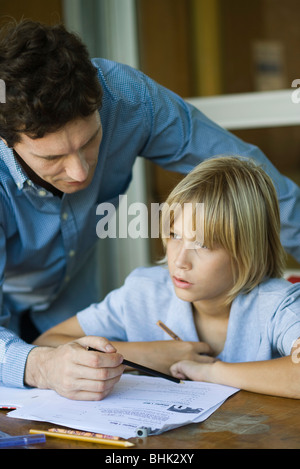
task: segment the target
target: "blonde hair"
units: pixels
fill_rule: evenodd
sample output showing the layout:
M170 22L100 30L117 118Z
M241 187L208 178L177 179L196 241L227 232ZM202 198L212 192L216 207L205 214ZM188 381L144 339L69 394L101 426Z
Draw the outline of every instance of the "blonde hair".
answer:
M173 190L168 197L162 211L162 240L165 247L167 242L166 234L163 228L168 223L172 228L176 214L170 212L169 208L179 203L182 207L186 203L204 203L204 234L203 238L205 246L211 249L215 247L222 247L228 252L231 258L234 278L234 286L228 294L228 304L240 293L248 293L261 282L267 278L282 276L285 264L285 252L280 241L280 214L276 190L270 178L263 169L246 158L235 156L220 156L205 160L190 172ZM194 220L194 226L197 226L197 220ZM197 217L196 210L192 216Z

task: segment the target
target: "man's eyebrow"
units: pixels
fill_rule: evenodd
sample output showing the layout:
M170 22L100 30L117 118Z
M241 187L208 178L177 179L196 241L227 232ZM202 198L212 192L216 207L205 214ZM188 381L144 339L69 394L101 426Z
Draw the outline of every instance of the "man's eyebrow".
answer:
M36 153L31 153L33 156L38 157L44 159L52 159L59 158L65 156L66 156L66 154L48 155L43 156L35 154ZM89 139L89 140L80 147L82 149L86 147L97 135L99 132L101 128L101 125L99 125L99 126L95 132Z

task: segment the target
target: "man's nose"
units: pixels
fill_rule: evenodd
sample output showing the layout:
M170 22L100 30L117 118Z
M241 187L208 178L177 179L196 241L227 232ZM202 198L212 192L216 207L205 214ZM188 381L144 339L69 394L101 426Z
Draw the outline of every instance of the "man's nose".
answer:
M67 160L65 169L67 174L69 178L75 181L82 182L86 180L88 175L89 170L89 166L84 157L84 156L79 153L74 153L67 158Z

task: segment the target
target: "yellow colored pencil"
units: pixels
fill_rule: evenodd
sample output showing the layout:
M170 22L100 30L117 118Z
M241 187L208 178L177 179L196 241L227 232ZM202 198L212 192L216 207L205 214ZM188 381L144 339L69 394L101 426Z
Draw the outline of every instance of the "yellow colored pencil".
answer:
M121 440L104 438L83 436L72 434L57 432L38 430L31 429L29 432L31 434L43 434L46 436L57 438L73 440L85 442L89 442L107 445L110 445L122 447L130 447L135 445L129 441Z

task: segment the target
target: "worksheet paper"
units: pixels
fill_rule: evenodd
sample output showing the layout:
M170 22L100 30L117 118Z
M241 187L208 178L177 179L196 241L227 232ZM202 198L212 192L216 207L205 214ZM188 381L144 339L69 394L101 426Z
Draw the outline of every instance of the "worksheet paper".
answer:
M186 381L179 384L159 378L147 377L139 375L124 374L110 395L101 401L75 401L64 398L52 391L45 391L37 390L34 397L25 401L24 405L18 409L9 413L8 417L48 422L80 430L119 436L125 438L135 437L137 429L145 427L148 429L148 435L156 435L171 429L194 422L201 422L211 415L227 398L238 391L238 389L209 383Z
M23 406L27 403L29 403L31 399L34 399L42 393L45 398L48 392L51 396L52 391L42 391L35 388L30 388L26 389L20 388L13 388L2 386L0 386L0 407L16 407L18 408Z

